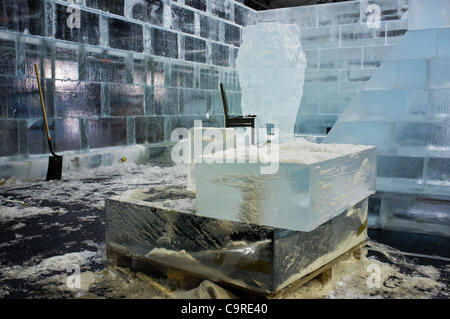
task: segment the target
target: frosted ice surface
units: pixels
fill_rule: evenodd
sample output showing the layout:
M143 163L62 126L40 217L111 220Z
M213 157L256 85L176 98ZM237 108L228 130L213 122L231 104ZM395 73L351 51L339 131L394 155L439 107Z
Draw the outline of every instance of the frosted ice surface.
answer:
M377 146L378 155L400 157L433 158L448 158L450 154L450 130L448 115L445 111L434 114L433 110L437 108L448 109L448 90L450 78L445 65L449 65L450 53L441 53L443 57L436 57L436 50L441 47L441 43L449 42L445 35L449 28L422 30L410 30L403 38L377 72L367 83L363 90L356 97L345 111L324 141L326 143L351 143L371 145ZM416 193L436 193L435 189L418 188L415 184ZM426 37L428 49L420 49L419 43L423 44ZM422 166L416 168L421 175L424 170ZM400 171L390 177L397 178ZM399 191L403 191L405 187L399 187ZM439 67L433 67L443 61ZM385 190L379 186L377 190Z
M226 164L212 163L214 164L195 163L196 193L196 202L198 214L203 216L301 231L311 231L375 192L376 160L375 148L362 145L329 145L310 143L303 139L297 138L280 146L279 169L275 174L261 174L260 168L269 164L261 164L246 158L238 152L234 163ZM211 156L220 157L219 152Z
M363 90L354 98L325 139L323 143L348 143L372 145L377 146L378 160L377 190L384 193L379 212L384 228L405 229L409 231L432 232L449 235L450 210L449 205L450 184L445 182L450 174L450 115L449 111L450 81L450 51L447 47L449 42L450 28L442 28L408 31L374 75L366 84ZM438 201L423 199L437 197L444 200Z
M450 26L450 1L446 0L435 0L431 1L419 0L412 0L411 3L412 9L410 15L410 29L422 29L438 27L446 26Z
M252 114L257 115L255 127L265 127L267 123L271 123L280 129L281 142L293 138L294 128L298 109L302 97L306 60L300 41L300 31L298 26L294 24L282 24L274 22L267 22L243 28L242 42L237 59L236 64L242 91L242 111L244 115Z

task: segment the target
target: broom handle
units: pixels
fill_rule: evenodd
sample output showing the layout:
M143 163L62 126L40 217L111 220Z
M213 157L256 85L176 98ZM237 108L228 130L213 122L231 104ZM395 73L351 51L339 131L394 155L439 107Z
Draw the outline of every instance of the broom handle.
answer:
M46 131L47 138L50 142L51 140L47 119L46 110L44 102L43 94L42 92L40 79L39 75L38 66L36 63L34 66L37 79L38 86L39 90L41 104L44 120Z
M50 151L55 157L57 155L54 153L51 141L51 138L49 130L46 112L42 90L41 85L39 74L38 66L36 63L34 66L39 90L41 105L42 110L43 114L47 138Z

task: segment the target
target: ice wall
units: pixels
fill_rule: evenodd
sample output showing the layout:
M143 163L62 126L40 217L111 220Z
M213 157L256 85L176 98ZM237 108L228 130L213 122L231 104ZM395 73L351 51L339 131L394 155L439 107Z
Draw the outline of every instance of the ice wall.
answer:
M345 143L375 145L378 153L377 164L377 196L372 199L370 211L379 216L378 223L379 227L421 232L431 232L450 236L450 26L420 30L409 30L363 89L355 98L342 115L328 136L324 139L324 143ZM450 2L440 2L446 6L435 8L438 16L444 11L450 12Z
M445 26L450 26L450 2L447 0L434 0L430 1L422 0L410 0L412 8L411 13L409 17L409 28L415 30L420 29L431 28L435 28Z
M365 0L361 1L352 1L260 11L259 16L259 22L267 22L274 21L287 24L297 24L300 28L300 38L307 61L303 94L295 128L296 133L303 136L315 135L324 137L328 127L332 127L340 115L350 103L353 98L376 71L384 59L403 35L408 29L408 16L411 9L410 0ZM368 8L369 5L376 5L380 7L379 25L372 23L374 16Z
M182 1L160 0L76 0L69 1L47 0L1 0L0 5L0 98L0 157L25 158L34 154L48 153L42 125L39 97L33 66L36 62L40 64L51 132L58 152L70 150L84 152L92 148L168 141L172 129L178 127L191 127L195 119L204 120L204 126L223 126L223 109L218 85L221 81L226 88L232 113L240 114L240 89L235 66L235 58L239 49L242 27L256 21L256 12L237 1L187 0Z
M296 116L302 96L306 59L300 41L300 31L298 26L294 24L282 24L274 22L270 23L261 23L243 28L242 43L237 59L236 64L242 90L242 102L241 107L244 115L251 114L257 115L255 127L265 127L267 123L273 124L279 129L281 141L293 138Z

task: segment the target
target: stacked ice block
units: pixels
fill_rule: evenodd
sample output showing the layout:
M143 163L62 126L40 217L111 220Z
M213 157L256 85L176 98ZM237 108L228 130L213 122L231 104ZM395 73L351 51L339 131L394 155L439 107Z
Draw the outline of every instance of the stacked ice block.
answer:
M213 155L207 160L225 158L227 163L195 163L196 189L197 193L196 200L198 215L239 222L243 222L302 231L310 231L366 198L375 192L376 160L376 148L360 145L327 145L311 143L301 139L282 145L279 150L278 169L271 174L262 174L261 167L269 167L268 163L257 162L254 153L249 155L231 150ZM268 150L263 147L258 148L259 156Z
M234 128L225 128L203 127L192 127L189 132L189 140L185 140L177 145L181 148L179 153L183 153L182 148L189 148L190 150L189 166L187 182L187 188L190 190L195 190L194 162L196 161L196 157L200 157L200 161L203 150L208 149L212 152L219 150L224 147L234 148L236 138ZM174 150L172 147L172 152L177 152L176 145ZM201 147L196 148L197 143L198 141ZM197 151L201 150L201 152Z
M130 256L135 256L163 272L174 269L214 281L218 281L264 293L272 293L281 289L326 264L351 249L360 245L367 237L366 223L367 215L367 198L309 233L216 219L200 216L194 213L193 193L185 191L180 185L167 185L162 187L129 191L120 196L113 197L106 202L106 240L109 252L120 252Z
M377 190L379 194L374 199L373 211L380 214L379 222L381 227L421 232L432 232L450 236L450 67L450 27L419 29L431 20L426 10L423 15L425 22L416 17L412 26L418 29L408 31L376 73L351 103L324 141L326 143L358 143L377 146L378 153ZM435 22L439 20L443 12L450 12L450 3L446 1L435 1Z

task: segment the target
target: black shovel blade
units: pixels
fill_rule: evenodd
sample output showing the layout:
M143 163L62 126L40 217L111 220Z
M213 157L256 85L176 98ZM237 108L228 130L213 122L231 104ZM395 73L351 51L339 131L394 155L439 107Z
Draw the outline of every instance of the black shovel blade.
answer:
M48 171L47 172L46 181L53 180L61 180L63 156L59 156L55 155L57 156L50 156L49 159Z

